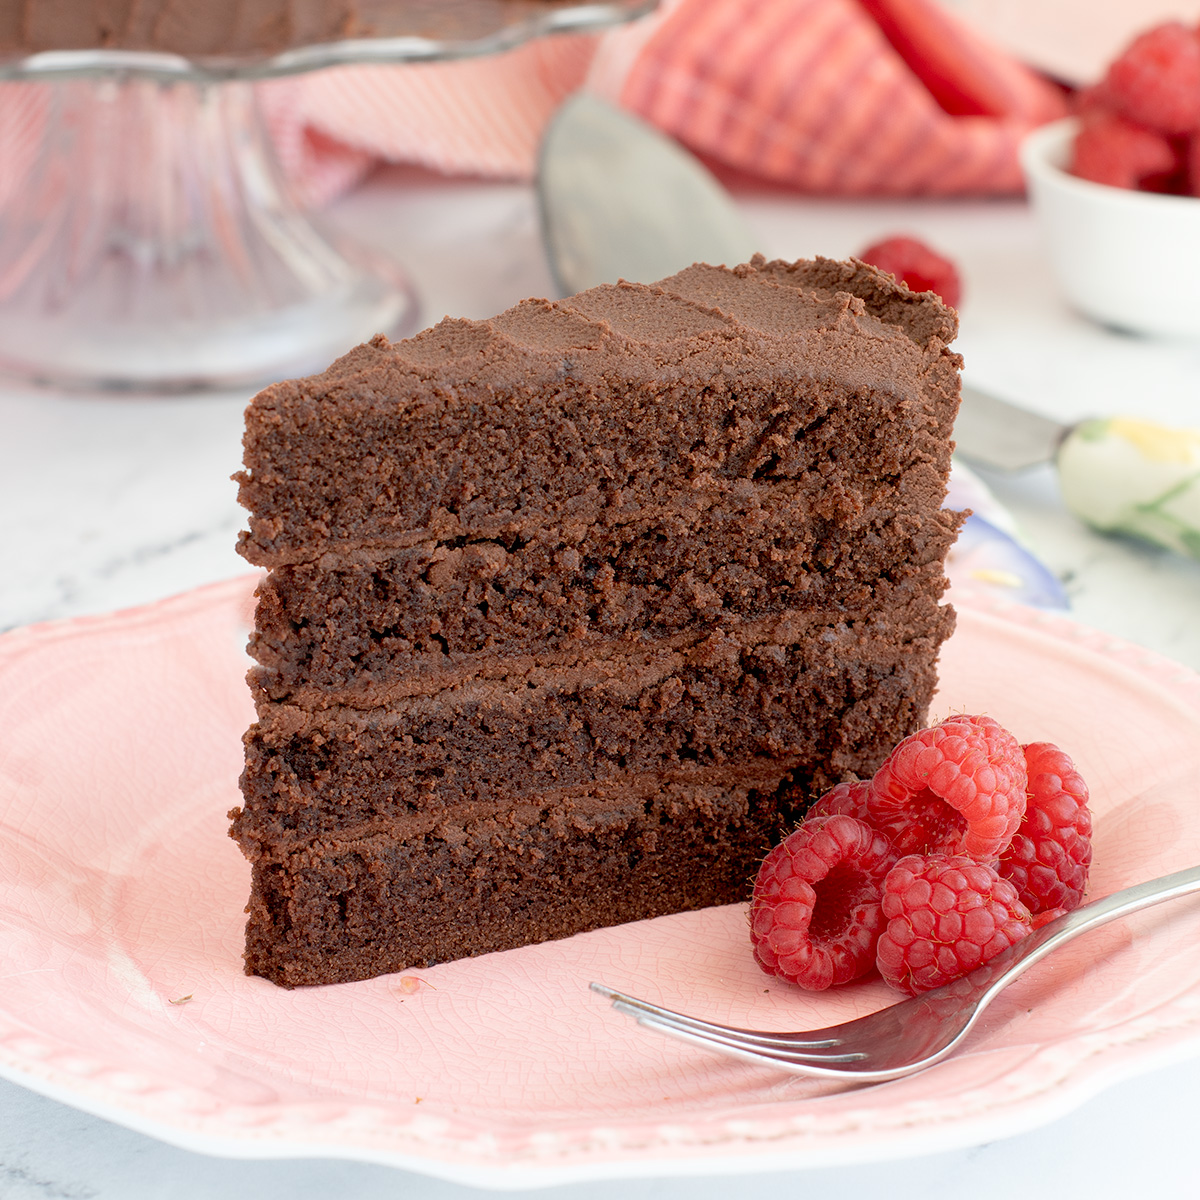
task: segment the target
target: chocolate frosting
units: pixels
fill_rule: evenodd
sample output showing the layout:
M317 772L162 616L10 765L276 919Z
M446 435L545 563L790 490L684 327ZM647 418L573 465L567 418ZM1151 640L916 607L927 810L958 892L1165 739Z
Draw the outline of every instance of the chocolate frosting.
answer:
M860 398L863 414L878 409L882 445L872 471L902 491L916 487L942 495L948 447L928 429L950 427L957 407L960 358L945 347L958 329L955 314L929 294L916 295L868 265L819 259L791 264L756 259L733 270L698 264L654 286L628 283L600 286L563 301L527 300L490 321L448 319L406 341L392 343L380 336L348 353L320 376L278 384L257 395L249 410L240 498L252 517L238 550L254 564L272 566L434 539L493 536L523 520L542 522L552 508L560 519L596 520L596 507L621 509L620 479L637 480L640 508L676 494L663 464L687 460L694 488L720 490L782 456L776 475L803 471L797 429L825 422L851 392ZM770 433L770 446L739 432L739 405L769 359L775 384L810 397ZM472 473L485 458L505 458L510 445L537 441L560 460L531 496L525 479L496 471L477 484ZM578 427L589 410L587 395L617 383L631 398L623 424L604 430L604 455L598 458L596 430ZM823 500L844 514L869 506L870 471L831 486ZM915 441L905 461L889 460L885 425L911 424ZM341 451L369 424L381 454L350 464ZM297 455L315 464L303 479L280 479L276 464ZM701 395L688 411L672 409L670 396L690 390ZM328 460L342 465L337 480L319 477L319 463ZM414 477L423 480L420 496L400 497ZM717 435L718 409L728 410Z

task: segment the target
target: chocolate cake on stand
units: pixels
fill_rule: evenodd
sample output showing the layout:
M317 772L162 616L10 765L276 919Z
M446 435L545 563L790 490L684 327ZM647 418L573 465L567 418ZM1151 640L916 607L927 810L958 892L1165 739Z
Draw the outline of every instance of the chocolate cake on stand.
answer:
M19 378L62 386L160 391L253 385L320 369L351 346L381 332L400 338L417 328L417 300L401 266L330 231L289 190L259 110L252 81L339 65L443 60L500 51L554 31L582 32L629 20L654 6L652 0L621 0L587 6L561 0L335 0L325 5L253 0L229 8L161 0L120 11L88 2L18 7L0 0L0 79L36 84L0 107L0 141L12 150L27 141L19 174L11 157L0 185L0 372Z

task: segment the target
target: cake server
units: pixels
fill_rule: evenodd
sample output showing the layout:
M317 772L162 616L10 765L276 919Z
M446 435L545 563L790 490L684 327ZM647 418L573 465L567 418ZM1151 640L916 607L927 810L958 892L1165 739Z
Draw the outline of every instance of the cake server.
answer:
M1064 502L1078 517L1102 532L1127 534L1200 560L1200 429L1171 428L1133 417L1098 418L1065 425L965 385L955 430L956 454L970 462L1003 472L1014 472L1048 463L1055 465Z
M650 284L698 262L732 265L747 261L758 247L727 191L691 153L650 125L592 95L579 92L562 103L543 138L536 182L544 242L554 279L563 296L620 279Z

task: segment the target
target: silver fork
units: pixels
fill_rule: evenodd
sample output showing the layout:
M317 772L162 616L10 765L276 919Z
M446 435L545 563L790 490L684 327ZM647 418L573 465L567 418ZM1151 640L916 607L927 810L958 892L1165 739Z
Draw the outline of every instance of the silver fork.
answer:
M596 982L591 989L611 999L615 1009L636 1018L639 1024L711 1050L789 1072L866 1083L893 1079L919 1071L947 1057L961 1042L990 1001L1031 966L1076 937L1109 922L1164 901L1200 891L1200 867L1194 867L1119 891L1051 921L968 975L952 983L857 1019L825 1028L796 1032L768 1032L731 1027L693 1018L635 998Z

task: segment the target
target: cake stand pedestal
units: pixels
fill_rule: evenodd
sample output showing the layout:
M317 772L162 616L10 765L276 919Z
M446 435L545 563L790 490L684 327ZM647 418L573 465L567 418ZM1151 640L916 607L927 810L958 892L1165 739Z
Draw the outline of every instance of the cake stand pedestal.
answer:
M191 60L168 54L114 50L51 52L0 63L0 79L30 81L19 105L0 105L0 118L37 135L23 171L0 178L0 372L20 379L64 387L156 392L253 386L318 370L376 332L402 338L417 327L418 302L399 264L333 233L298 201L283 176L256 100L252 80L345 64L442 60L495 52L550 32L595 30L631 19L653 7L653 0L586 5L551 3L468 11L501 13L492 27L454 25L456 0L446 0L438 11L457 35L378 37L296 48L270 58Z
M416 300L399 267L325 231L296 201L278 167L249 82L166 81L118 76L37 83L44 124L30 172L0 208L0 369L11 375L54 384L96 388L172 390L256 384L270 378L312 372L376 331L402 337L415 327Z

